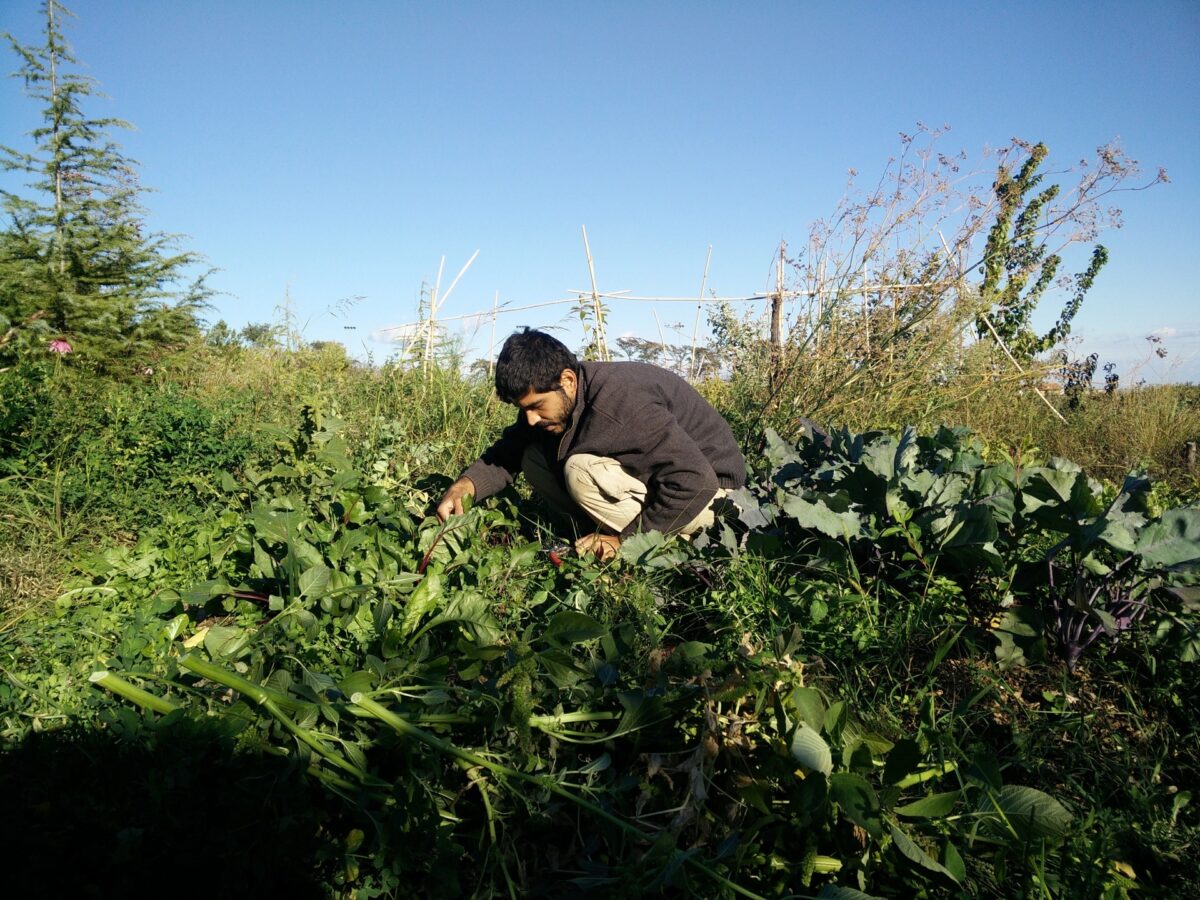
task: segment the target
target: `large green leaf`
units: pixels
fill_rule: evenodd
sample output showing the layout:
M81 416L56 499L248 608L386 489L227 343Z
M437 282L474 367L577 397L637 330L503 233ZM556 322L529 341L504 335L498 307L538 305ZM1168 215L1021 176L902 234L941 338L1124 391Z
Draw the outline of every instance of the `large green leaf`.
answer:
M799 461L799 456L795 447L790 442L786 441L772 428L767 428L765 432L765 444L764 453L773 468L778 469L789 463Z
M1023 839L1049 838L1056 841L1065 837L1073 818L1070 812L1058 801L1049 795L1035 788L1016 785L1006 785L996 794L986 794L980 801L980 812L1001 818L1016 835Z
M807 687L796 687L789 696L790 703L799 715L800 719L814 729L820 729L823 725L826 708L823 698L815 689Z
M811 502L799 496L789 496L784 502L782 508L785 513L791 516L803 527L813 529L833 539L845 539L857 535L861 528L861 520L858 515L852 512L836 513L822 502Z
M542 637L552 644L562 645L579 643L601 637L608 633L607 627L586 614L571 610L565 610L555 615L549 623Z
M941 818L949 814L961 796L961 791L952 791L950 792L933 794L908 804L896 807L894 811L899 815L912 818Z
M1193 507L1170 510L1163 514L1161 520L1145 527L1139 535L1134 549L1141 557L1144 566L1155 566L1170 567L1200 563L1200 509Z
M412 634L420 620L426 615L437 608L442 592L442 579L439 571L431 569L407 600L400 626L402 634ZM426 630L435 623L427 623Z
M439 614L432 619L418 632L418 636L433 628L446 623L455 622L466 625L473 635L477 644L484 646L496 643L503 633L485 598L476 593L463 591L457 594L450 599Z
M301 596L310 599L320 599L328 590L331 578L331 570L323 564L316 564L309 567L302 572L298 580L298 586Z
M873 788L862 776L853 773L839 772L831 776L829 780L830 795L848 819L862 828L878 841L883 835L883 824L880 814L880 806L878 798Z

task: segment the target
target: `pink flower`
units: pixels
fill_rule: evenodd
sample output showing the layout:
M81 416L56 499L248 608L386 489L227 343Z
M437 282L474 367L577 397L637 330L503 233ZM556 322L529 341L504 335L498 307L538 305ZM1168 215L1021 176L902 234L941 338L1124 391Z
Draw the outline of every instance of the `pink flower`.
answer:
M48 348L50 352L66 355L72 352L72 347L69 342L64 339L56 339L49 342Z

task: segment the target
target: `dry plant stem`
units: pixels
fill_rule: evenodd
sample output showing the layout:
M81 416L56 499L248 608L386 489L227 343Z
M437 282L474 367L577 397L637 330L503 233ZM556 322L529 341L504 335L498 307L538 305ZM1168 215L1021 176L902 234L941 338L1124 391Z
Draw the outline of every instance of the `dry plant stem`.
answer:
M996 342L1021 375L1026 373L997 333L986 313L980 313L980 318L984 321ZM1037 387L1033 385L1033 389L1051 411L1062 423L1066 424L1066 419L1050 402L1043 392Z

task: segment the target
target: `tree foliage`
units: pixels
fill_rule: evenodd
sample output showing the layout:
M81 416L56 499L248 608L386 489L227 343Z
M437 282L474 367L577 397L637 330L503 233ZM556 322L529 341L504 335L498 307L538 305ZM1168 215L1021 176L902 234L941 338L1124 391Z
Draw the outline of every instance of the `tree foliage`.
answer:
M1039 143L1030 148L1028 156L1014 175L1012 167L1000 166L993 189L999 205L995 221L989 232L981 272L984 277L979 291L985 305L977 326L980 337L988 336L990 323L998 338L1017 356L1027 358L1049 350L1067 338L1084 297L1108 259L1107 249L1102 245L1095 245L1088 268L1072 278L1071 292L1054 326L1039 337L1031 326L1032 314L1048 289L1053 285L1062 260L1058 253L1050 253L1044 238L1046 229L1053 226L1051 205L1061 189L1056 183L1041 189L1043 177L1037 170L1048 154L1046 144Z
M131 127L123 120L89 116L84 103L100 94L93 80L72 70L78 63L64 37L61 20L72 13L55 0L46 0L44 41L37 45L23 45L6 32L5 36L22 63L18 72L28 96L41 104L41 124L30 131L32 150L0 147L0 165L27 178L27 192L0 191L7 226L0 234L0 353L13 357L22 351L44 353L49 340L65 341L75 355L103 369L117 370L138 364L164 347L190 339L198 333L197 313L209 294L202 276L182 288L187 271L199 261L195 254L179 251L173 236L146 231L137 166L109 137L111 129Z

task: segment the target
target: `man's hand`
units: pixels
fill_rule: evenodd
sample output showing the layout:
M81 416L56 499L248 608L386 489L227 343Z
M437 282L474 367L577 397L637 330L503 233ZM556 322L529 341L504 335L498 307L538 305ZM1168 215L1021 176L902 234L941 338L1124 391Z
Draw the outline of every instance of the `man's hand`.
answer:
M592 552L600 562L607 562L615 557L622 541L618 536L595 533L578 539L575 544L576 552L581 556Z
M464 511L462 499L467 496L475 496L475 486L469 478L463 477L455 481L446 492L436 508L436 513L440 521L445 522L452 515L461 515Z

